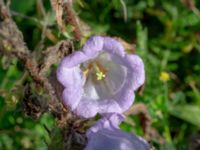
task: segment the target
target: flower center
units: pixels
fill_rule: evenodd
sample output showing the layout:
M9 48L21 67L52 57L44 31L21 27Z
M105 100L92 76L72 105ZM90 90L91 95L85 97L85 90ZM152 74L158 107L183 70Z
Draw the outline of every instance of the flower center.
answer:
M83 72L83 73L86 78L86 81L89 76L89 74L95 72L96 78L96 80L100 80L98 81L105 79L107 71L99 62L96 61L92 62L91 62Z
M107 53L102 53L96 58L83 64L81 68L82 68L84 77L85 77L85 80L83 88L84 88L84 96L89 97L94 100L104 99L109 97L116 93L121 87L122 83L123 84L126 74L126 72L123 67L118 64L114 63L110 57Z

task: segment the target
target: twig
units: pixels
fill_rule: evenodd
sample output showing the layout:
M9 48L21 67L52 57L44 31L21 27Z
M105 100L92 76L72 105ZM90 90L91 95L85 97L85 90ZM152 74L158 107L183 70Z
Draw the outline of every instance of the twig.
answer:
M42 25L41 20L40 22L37 18L33 17L27 16L18 12L12 10L10 11L12 16L17 16L25 19L30 20L41 25Z
M62 6L63 0L50 0L51 4L52 7L55 12L56 16L57 23L59 28L63 31L64 30L62 17L63 15L63 11Z
M72 52L72 48L73 46L71 41L60 41L60 42L53 46L47 48L43 53L44 57L45 56L42 63L39 67L40 69L39 71L40 75L44 76L48 70L51 66L51 65L56 64L58 64L61 58L62 58L68 54L69 54L71 50Z
M160 144L164 144L165 142L164 138L153 128L151 126L151 118L149 114L146 106L142 103L138 103L138 104L133 105L128 111L123 114L127 116L132 115L139 115L141 119L140 118L140 123L142 127L144 133L144 137L148 140L152 141L152 139L156 139Z
M40 84L48 93L53 101L58 99L56 98L55 92L53 88L49 82L48 79L43 76L40 76L39 73L38 65L34 59L35 58L32 58L28 48L27 47L24 43L22 34L17 27L14 21L10 18L10 14L8 9L2 3L0 6L0 17L2 21L0 23L0 40L1 38L0 43L1 49L4 53L8 55L12 55L16 57L24 63L25 67L29 74L32 78L36 84ZM5 44L6 42L6 46Z
M190 10L192 10L194 14L198 16L200 19L200 12L197 7L194 0L181 0L182 4Z
M133 105L128 111L124 113L126 116L131 115L139 114L141 118L141 125L145 134L147 133L151 125L151 118L149 114L148 113L146 106L142 103L138 103L138 104Z
M60 27L63 32L65 27L64 23L65 24L69 24L74 27L73 31L74 37L76 40L80 40L82 35L77 21L77 17L76 17L74 12L73 11L72 4L72 0L50 0L52 6L56 14L56 18L58 26Z
M77 20L72 8L72 2L70 1L66 1L68 2L63 3L63 7L65 11L64 12L66 15L66 19L67 23L68 23L74 27L73 34L74 32L74 36L76 40L80 40L82 35L81 36L81 32L77 22Z
M57 45L47 48L44 54L46 59L41 60L42 63L40 64L36 62L36 58L31 56L33 55L26 45L24 41L23 36L21 32L18 28L14 21L12 20L9 9L5 7L5 6L2 0L0 0L0 49L2 53L8 56L12 56L16 57L24 64L24 68L27 70L28 74L32 79L33 85L35 86L35 90L38 87L47 93L49 101L44 100L49 103L45 103L44 110L42 106L43 99L43 95L35 94L33 88L30 87L28 93L24 94L23 101L28 111L27 111L30 115L35 115L36 119L40 117L43 113L49 110L55 117L57 121L57 126L62 128L62 132L66 127L70 130L78 127L78 130L82 130L83 126L83 122L79 121L79 118L63 106L61 102L59 101L59 97L56 93L56 88L54 88L50 78L46 76L47 72L52 64L58 63L63 56L67 55L73 48L73 44L69 41L60 41ZM85 142L84 137L82 139L82 131L80 134L76 131L70 135L69 134L65 136L66 141L63 142L69 142L68 146L70 150L71 145L72 147L70 139L75 137L75 141L72 139L74 142L78 142L77 147L84 147ZM77 24L72 11L71 6L68 6L66 2L65 4L68 14L73 15L67 19L72 22L72 25L77 26ZM80 39L80 35L76 27L75 34L76 39Z
M42 15L42 17L44 17L46 16L46 12L44 7L43 2L42 0L38 0L36 1L38 9L41 13Z

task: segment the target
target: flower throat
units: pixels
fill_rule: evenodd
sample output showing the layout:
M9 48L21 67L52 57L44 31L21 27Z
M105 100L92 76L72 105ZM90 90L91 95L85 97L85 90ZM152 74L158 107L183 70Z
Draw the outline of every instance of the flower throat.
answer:
M93 74L97 77L95 79L99 81L104 80L106 76L107 71L99 62L95 61L94 61L90 63L89 64L84 70L83 73L86 78L88 78L88 77L91 72L92 76Z

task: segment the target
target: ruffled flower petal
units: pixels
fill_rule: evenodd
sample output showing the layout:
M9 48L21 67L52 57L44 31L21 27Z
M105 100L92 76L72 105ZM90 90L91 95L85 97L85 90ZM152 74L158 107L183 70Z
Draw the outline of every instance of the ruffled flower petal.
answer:
M95 125L88 130L87 134L88 142L84 150L149 150L150 148L148 143L143 139L132 134L127 133L120 130L118 126L121 122L124 119L122 115L116 114L111 114L107 115L102 119L95 124L97 125Z
M82 50L88 57L93 58L97 56L98 52L102 50L103 46L103 37L98 36L94 36L90 38L85 44L82 49Z
M120 43L116 40L112 38L108 37L104 37L103 40L104 43L103 48L104 50L113 55L115 55L123 57L125 54L124 48L123 47L121 43Z
M133 89L134 91L138 89L141 85L143 85L145 80L145 76L144 65L142 60L139 56L135 55L126 55L125 59L126 61L126 66L130 69L128 70L132 71L133 81Z

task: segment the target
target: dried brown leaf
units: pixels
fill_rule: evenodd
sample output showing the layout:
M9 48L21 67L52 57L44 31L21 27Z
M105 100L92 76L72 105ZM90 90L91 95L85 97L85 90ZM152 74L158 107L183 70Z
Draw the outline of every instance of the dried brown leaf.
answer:
M56 18L58 26L59 26L62 31L64 30L63 19L62 20L63 13L63 9L62 4L63 6L63 0L51 0L51 3L52 7L56 14Z
M70 53L71 50L72 52L72 42L68 41L60 41L60 42L53 46L47 48L43 53L44 58L42 64L40 66L40 75L45 75L46 73L53 64L58 64L63 57Z

